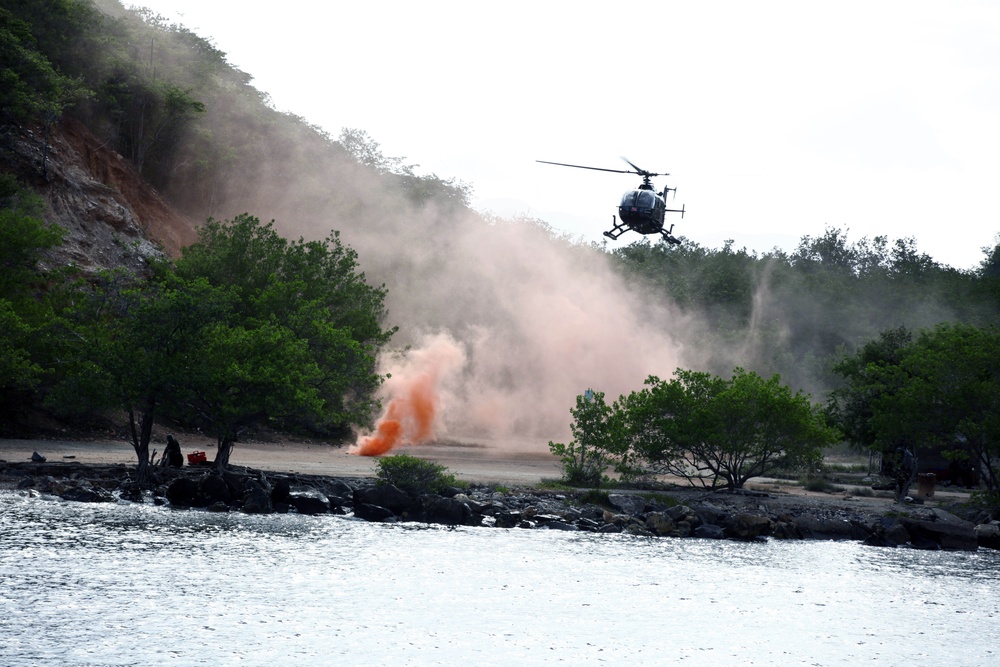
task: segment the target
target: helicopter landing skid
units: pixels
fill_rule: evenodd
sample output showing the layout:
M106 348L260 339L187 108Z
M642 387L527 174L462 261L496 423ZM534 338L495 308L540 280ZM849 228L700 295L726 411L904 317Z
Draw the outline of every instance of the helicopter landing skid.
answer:
M603 232L603 235L609 239L616 240L624 233L631 230L630 226L624 223L619 223L614 215L613 218L613 226L612 230ZM680 245L681 241L672 235L673 224L669 231L661 228L659 232L662 236L664 241L671 245Z
M665 242L671 245L680 245L681 241L673 236L665 230L660 230L661 235L662 235Z
M631 229L629 226L623 223L618 223L616 217L613 216L613 230L603 232L604 236L613 240L617 240L620 236Z

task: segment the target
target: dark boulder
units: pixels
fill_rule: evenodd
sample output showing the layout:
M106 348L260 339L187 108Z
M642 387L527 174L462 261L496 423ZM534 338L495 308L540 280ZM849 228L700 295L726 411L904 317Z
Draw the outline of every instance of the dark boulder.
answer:
M723 527L728 519L729 515L726 511L714 505L707 503L698 505L693 511L701 524L708 524Z
M578 531L579 529L577 525L560 520L555 520L544 523L543 527L551 530L574 531Z
M332 505L326 495L319 491L314 489L290 492L287 496L287 504L294 507L299 514L312 515L329 513Z
M522 520L522 516L521 512L515 511L500 511L495 516L496 521L495 526L499 528L512 528L517 527L518 523Z
M793 521L776 521L772 523L771 537L775 539L802 539L801 533Z
M64 500L76 502L89 502L93 503L114 502L115 498L110 492L98 487L72 486L66 489L60 496Z
M278 479L273 485L271 494L272 502L275 503L288 503L289 495L291 491L290 485L288 479Z
M481 521L481 516L475 514L467 503L457 499L431 494L421 497L423 508L422 517L425 522L452 526L463 525L479 525Z
M699 538L710 539L721 539L725 538L725 529L721 526L706 523L699 526L694 529L694 536Z
M135 503L143 503L144 499L141 487L135 483L126 483L121 486L119 495L120 499Z
M341 480L331 480L325 487L325 491L328 496L333 496L342 500L339 504L343 504L352 500L354 491L353 487Z
M772 530L772 522L768 517L746 513L742 513L730 517L725 526L725 534L730 537L736 539L750 541L770 535Z
M821 517L810 513L806 513L793 518L793 522L804 539L833 540L866 539L867 534L859 534L858 529L849 521L839 518Z
M198 483L199 505L204 506L208 506L218 502L227 503L231 500L231 496L229 487L225 480L217 473L214 471L199 478Z
M645 509L646 505L646 499L640 496L628 494L608 494L608 502L610 505L624 514L635 515L642 513Z
M199 485L195 480L185 477L179 477L171 482L167 488L166 492L166 496L171 504L180 507L195 507L198 501L199 491Z
M994 523L976 525L974 530L979 544L982 547L993 549L1000 549L1000 524Z
M387 484L377 484L372 486L362 488L353 491L353 501L355 505L362 504L374 505L386 508L395 514L400 515L412 508L415 501L406 493L393 485Z
M668 512L650 512L646 517L646 528L655 535L664 536L668 536L672 534L676 527L674 521L671 517Z
M247 513L258 514L268 514L273 513L273 505L271 501L270 493L265 489L261 483L252 479L247 481L246 488L243 498L243 505L242 510Z
M969 522L959 520L955 521L945 521L939 520L931 521L915 519L903 518L899 520L910 536L910 541L916 548L938 548L948 550L962 550L973 551L978 549L979 544L974 525Z
M395 516L390 510L384 507L376 505L360 502L355 502L354 507L354 515L358 518L368 521L377 522L385 521Z

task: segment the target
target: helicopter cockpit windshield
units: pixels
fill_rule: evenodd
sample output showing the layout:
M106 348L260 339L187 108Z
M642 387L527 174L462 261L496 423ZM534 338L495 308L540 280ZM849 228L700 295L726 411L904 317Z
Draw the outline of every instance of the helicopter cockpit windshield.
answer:
M620 206L624 208L631 209L631 207L652 209L655 206L656 196L652 191L644 190L635 190L624 193Z

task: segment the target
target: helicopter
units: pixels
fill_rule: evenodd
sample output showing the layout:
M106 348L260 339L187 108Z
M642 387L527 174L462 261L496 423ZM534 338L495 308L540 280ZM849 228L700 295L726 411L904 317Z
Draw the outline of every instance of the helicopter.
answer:
M620 170L538 160L536 162L554 165L618 173L636 174L642 176L643 182L635 189L628 191L622 196L619 206L620 223L613 215L613 228L602 233L606 237L616 241L624 233L631 230L644 235L659 233L666 242L672 245L678 245L682 242L673 236L673 223L669 229L664 229L665 212L680 212L683 219L685 211L684 206L680 209L670 209L666 207L666 197L671 192L676 193L676 188L665 187L661 193L656 192L651 181L653 177L670 175L666 173L653 173L642 169L623 157L624 161L631 166L634 170Z

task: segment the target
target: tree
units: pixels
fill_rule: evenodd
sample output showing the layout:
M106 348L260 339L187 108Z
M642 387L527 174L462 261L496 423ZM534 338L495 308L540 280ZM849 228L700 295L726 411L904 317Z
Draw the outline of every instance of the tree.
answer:
M783 467L808 466L819 462L822 448L836 441L837 433L826 425L818 408L801 392L794 393L776 375L768 379L738 368L729 380L708 373L677 369L674 378L666 382L651 375L644 389L619 398L611 408L605 407L601 393L591 403L578 396L574 417L575 450L564 447L552 451L563 456L564 470L582 470L594 474L584 463L597 467L597 477L611 464L625 479L646 475L675 475L710 489L723 484L732 489L741 487L750 479Z
M74 343L73 365L48 399L62 414L77 414L106 409L122 410L127 416L130 442L137 456L137 482L144 487L149 485L150 441L156 418L177 413L192 400L192 378L206 362L207 330L229 320L233 300L226 290L213 287L205 279L183 280L162 266L158 276L147 281L123 272L105 272L81 291L68 318L72 324L71 339Z
M216 288L225 289L233 295L231 318L205 327L192 369L187 417L195 418L215 433L219 446L215 465L225 467L241 430L253 422L267 421L278 426L298 425L330 432L370 422L378 405L374 395L382 380L375 367L377 353L395 331L383 329L385 288L370 287L358 269L356 252L342 245L336 232L322 242L288 241L274 232L273 223L263 224L255 217L245 214L225 222L210 220L199 230L199 242L185 249L175 268L183 279L203 279Z
M833 366L833 371L844 378L845 383L831 392L826 409L827 420L839 429L849 443L862 450L874 449L885 453L894 451L901 443L895 440L890 441L880 440L872 422L876 402L889 393L898 389L898 383L894 381L888 369L899 364L906 348L912 341L912 335L907 329L901 327L882 331L878 338L865 344L854 354L842 356Z
M575 406L570 412L574 419L570 426L574 439L568 444L549 442L549 450L560 459L563 469L563 478L566 483L577 486L600 487L604 473L612 461L618 440L615 436L611 419L612 409L605 402L604 393L588 389L584 394L577 396Z
M32 25L18 17L6 8L0 7L0 124L14 123L18 124L45 119L47 126L52 120L52 114L58 116L71 101L86 96L86 90L81 81L60 74L43 52L39 52Z
M907 349L894 370L899 382L899 391L879 397L872 415L873 428L881 440L901 439L919 446L940 448L948 458L972 464L982 477L991 492L998 490L1000 467L1000 359L996 356L1000 346L1000 328L957 324L945 324L921 333L917 340Z
M35 388L45 372L41 358L45 356L46 334L54 318L48 288L53 276L39 267L44 251L61 243L64 232L58 227L46 225L41 219L42 203L40 198L19 186L10 175L0 174L0 397L7 406L13 393L29 391Z
M714 488L723 482L729 489L740 488L750 479L783 467L810 466L820 461L822 448L835 441L837 433L825 425L819 411L802 392L794 393L775 375L768 379L737 367L729 381L707 373L679 369L669 383L650 377L645 399L638 401L647 417L634 423L638 429L632 436L641 446L638 450L641 460L658 473L675 474L700 485Z
M1000 347L1000 331L994 326L980 327L964 324L942 324L931 330L923 330L915 340L904 330L883 331L879 339L866 344L857 354L844 357L834 369L845 378L845 385L833 391L826 411L831 421L839 426L853 445L875 449L891 462L901 450L919 447L935 448L956 461L965 461L979 470L991 491L997 489L1000 454L1000 364L995 353Z

